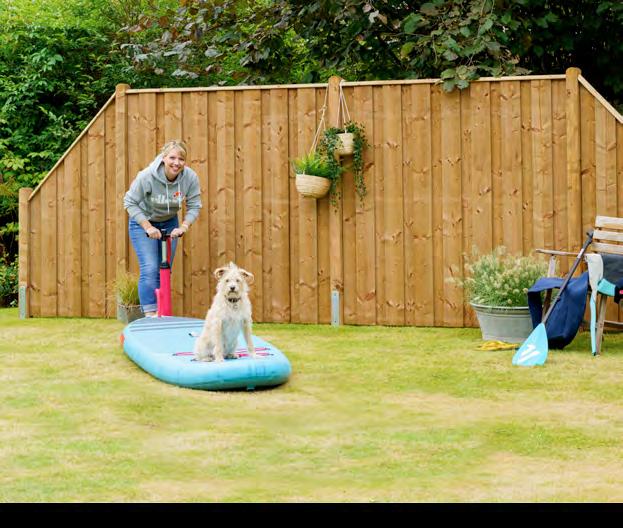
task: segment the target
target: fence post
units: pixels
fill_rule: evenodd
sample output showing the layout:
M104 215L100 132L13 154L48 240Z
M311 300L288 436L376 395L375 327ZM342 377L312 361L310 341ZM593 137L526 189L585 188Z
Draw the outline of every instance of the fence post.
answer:
M126 91L131 87L127 84L117 84L115 91L115 145L116 151L115 210L116 254L117 265L115 277L120 273L128 270L128 235L126 225L127 219L127 215L123 207L123 198L126 191L128 183L127 144L127 100Z
M330 280L331 302L331 324L335 326L343 323L343 245L342 204L342 182L336 186L336 205L330 205L329 225L330 241ZM335 127L338 116L340 101L339 87L342 80L339 76L331 76L328 82L327 113L327 127Z
M19 317L23 319L30 317L30 312L28 291L30 278L29 275L29 265L30 257L29 253L30 247L29 243L30 239L30 216L28 199L32 193L33 188L21 188L19 191L19 202L18 221L19 225L18 242L18 252L19 256L18 265L18 305Z
M568 218L568 238L570 249L580 245L584 237L582 230L582 204L581 181L581 147L580 97L578 77L581 73L580 69L573 67L566 69L566 114L567 188Z

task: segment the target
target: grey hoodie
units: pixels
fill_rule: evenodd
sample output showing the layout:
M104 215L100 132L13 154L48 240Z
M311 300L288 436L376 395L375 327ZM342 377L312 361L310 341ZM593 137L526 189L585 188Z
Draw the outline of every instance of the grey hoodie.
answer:
M175 216L181 208L182 200L186 198L186 214L184 220L190 225L195 221L202 206L198 176L192 169L186 166L173 182L169 182L165 175L161 153L152 161L148 167L140 171L125 194L123 204L130 217L139 224L146 220L155 221L166 221Z

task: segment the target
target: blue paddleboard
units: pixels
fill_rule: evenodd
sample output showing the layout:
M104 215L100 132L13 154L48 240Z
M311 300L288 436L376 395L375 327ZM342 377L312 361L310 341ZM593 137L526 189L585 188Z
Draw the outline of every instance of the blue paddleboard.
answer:
M255 360L249 356L243 336L239 336L235 359L228 359L222 362L209 362L197 361L194 357L193 352L195 341L203 329L204 320L200 319L179 317L140 318L125 327L121 337L125 353L141 368L156 378L164 382L187 388L209 390L253 389L257 387L267 387L279 385L287 381L291 373L291 366L285 355L271 344L256 336L252 336L256 354Z

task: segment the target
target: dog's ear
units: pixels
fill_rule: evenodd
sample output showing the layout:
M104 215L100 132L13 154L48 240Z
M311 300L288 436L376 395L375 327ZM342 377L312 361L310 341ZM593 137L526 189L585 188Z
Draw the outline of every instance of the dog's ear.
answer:
M220 280L223 275L227 272L229 268L227 267L220 267L222 268L217 268L214 272L214 277L218 280Z
M246 282L250 285L254 283L254 276L252 273L240 268L240 271L244 278Z

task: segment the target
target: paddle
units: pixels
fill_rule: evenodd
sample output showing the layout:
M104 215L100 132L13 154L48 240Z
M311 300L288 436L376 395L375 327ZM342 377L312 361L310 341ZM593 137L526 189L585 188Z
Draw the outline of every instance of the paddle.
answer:
M581 261L587 248L592 241L593 231L587 232L588 238L587 238L571 268L561 286L558 294L551 304L541 322L528 337L514 355L512 361L512 365L526 366L543 365L547 359L548 351L548 338L545 324L557 302L560 298L571 278Z

